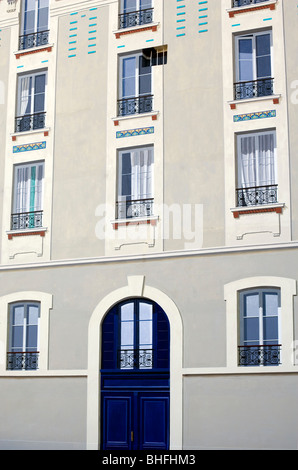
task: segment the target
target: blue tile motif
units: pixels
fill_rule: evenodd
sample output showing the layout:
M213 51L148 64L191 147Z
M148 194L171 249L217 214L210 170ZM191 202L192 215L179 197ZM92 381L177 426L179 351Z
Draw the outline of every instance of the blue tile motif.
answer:
M154 127L148 127L144 128L141 128L128 130L118 131L116 133L116 138L120 138L127 137L143 135L152 134L154 133Z
M260 119L271 118L276 117L276 110L268 110L270 111L256 112L246 114L236 115L235 115L233 119L234 119L234 122L240 122L254 120Z
M13 146L13 153L19 153L36 150L45 149L46 147L46 142L44 141L42 142L32 143Z

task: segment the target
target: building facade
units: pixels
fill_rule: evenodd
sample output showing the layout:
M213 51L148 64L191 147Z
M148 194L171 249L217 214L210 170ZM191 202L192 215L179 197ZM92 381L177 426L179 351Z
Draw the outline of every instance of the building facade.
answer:
M298 170L298 139L295 125L298 121L297 1L287 0L0 0L0 242L0 449L176 450L203 449L296 449L298 444L297 269L298 259L298 192L294 181Z

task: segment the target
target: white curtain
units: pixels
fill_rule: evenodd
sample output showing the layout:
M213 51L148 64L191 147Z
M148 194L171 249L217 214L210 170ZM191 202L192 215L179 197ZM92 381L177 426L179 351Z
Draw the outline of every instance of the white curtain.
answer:
M248 136L240 136L240 147L238 164L239 166L239 187L246 188L250 188L258 186L262 186L271 185L276 183L275 172L275 137L274 133L261 133L263 134Z
M20 116L24 116L26 112L28 113L27 107L29 102L30 90L30 77L24 77L22 78L21 79L20 88L19 109L19 114Z
M26 166L17 168L16 173L15 185L14 208L14 213L22 213L42 210L42 200L43 178L43 164L38 164L35 166Z
M152 149L145 149L131 152L131 166L132 170L131 177L131 199L134 200L145 199L152 198L152 177L153 153Z

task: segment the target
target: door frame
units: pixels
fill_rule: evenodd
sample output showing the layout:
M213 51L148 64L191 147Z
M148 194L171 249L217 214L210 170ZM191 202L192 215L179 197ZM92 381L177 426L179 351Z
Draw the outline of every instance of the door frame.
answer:
M101 326L103 319L108 311L116 304L126 299L137 297L144 297L155 302L163 309L169 319L171 339L170 350L170 449L175 450L182 449L182 347L183 329L181 316L179 311L173 300L161 291L153 287L147 285L145 281L145 276L129 276L127 285L112 292L102 299L94 310L89 322L88 339L88 360L87 393L87 450L98 450L100 447L100 424L101 420L100 411L100 375L101 353Z

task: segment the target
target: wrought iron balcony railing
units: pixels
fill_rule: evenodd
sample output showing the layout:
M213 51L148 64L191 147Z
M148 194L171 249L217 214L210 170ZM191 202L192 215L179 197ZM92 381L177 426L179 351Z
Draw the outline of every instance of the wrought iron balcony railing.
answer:
M144 95L142 96L134 97L130 98L126 98L118 100L118 116L124 116L144 113L151 112L153 108L153 95Z
M239 8L237 7L247 6L264 2L269 0L232 0L232 8Z
M123 201L119 201L116 203L117 207L117 219L125 219L143 217L147 217L153 215L153 206L154 198L148 199L133 200Z
M19 352L7 352L7 370L34 370L38 369L38 364L39 352L35 351L23 351Z
M49 30L44 30L46 31L37 32L24 35L20 36L19 39L19 50L24 50L29 49L35 47L42 46L48 44L49 38Z
M240 188L236 190L237 202L237 207L242 207L259 205L268 204L273 204L278 203L278 185L267 185L265 186L261 186L244 188Z
M32 228L37 228L42 227L42 219L43 211L35 211L33 212L17 213L13 213L11 216L11 230L24 230Z
M153 366L153 349L122 349L118 351L118 368L123 369L151 369Z
M143 9L138 11L128 12L119 15L119 29L123 29L146 24L152 23L153 19L153 8L148 8L150 9Z
M264 97L273 95L273 86L274 78L263 78L258 80L238 82L234 84L234 99L237 100L247 99L259 97Z
M238 346L239 352L239 366L275 366L281 364L280 357L281 345L265 345L243 346Z
M39 112L41 113L28 114L22 115L24 116L19 116L15 118L15 132L23 132L45 128L45 120L46 112Z

